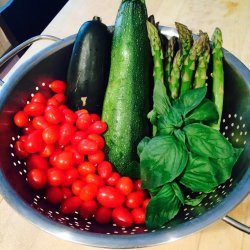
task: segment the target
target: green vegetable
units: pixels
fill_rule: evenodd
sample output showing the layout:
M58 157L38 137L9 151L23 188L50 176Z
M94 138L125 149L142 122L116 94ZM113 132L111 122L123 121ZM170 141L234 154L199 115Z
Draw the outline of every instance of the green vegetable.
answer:
M102 119L108 123L108 130L104 135L107 146L107 154L108 158L114 165L120 174L135 177L139 177L139 159L137 155L137 145L143 137L149 133L149 126L147 116L149 109L149 103L150 99L149 90L150 68L150 62L151 56L146 24L147 17L147 13L144 1L138 0L123 0L120 6L116 20L114 31L112 44L111 65L109 80L103 107Z
M212 74L213 80L212 92L213 94L213 100L217 107L219 114L219 118L218 123L213 126L213 128L220 129L220 125L221 121L223 107L224 93L224 75L223 64L223 60L222 41L223 43L221 30L218 28L216 28L213 34L212 39L212 50L213 70Z
M191 206L196 206L200 204L203 199L207 196L207 193L203 193L199 195L198 195L194 198L187 198L184 200L184 204Z
M94 19L86 22L80 27L75 40L71 56L67 74L67 105L74 110L85 108L91 113L96 113L101 115L104 96L108 81L110 65L111 45L111 35L106 25L104 25L98 17L94 17Z

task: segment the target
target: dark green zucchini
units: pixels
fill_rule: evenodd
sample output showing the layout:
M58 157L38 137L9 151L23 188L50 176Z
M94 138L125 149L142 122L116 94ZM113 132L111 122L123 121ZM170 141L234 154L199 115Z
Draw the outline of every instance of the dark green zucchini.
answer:
M103 102L104 97L108 81L110 67L111 47L111 35L106 25L102 23L100 17L94 17L93 20L85 22L80 28L78 32L75 40L67 74L67 103L70 108L74 110L85 108L91 113L96 113L101 115Z
M149 133L149 126L147 116L149 109L150 98L149 91L149 81L153 73L150 71L151 53L146 24L147 18L147 12L144 0L123 0L117 15L114 31L112 44L111 65L109 81L104 101L102 119L108 123L108 130L104 135L107 147L107 154L108 158L122 175L127 175L131 177L138 177L139 173L139 160L137 154L137 146L141 139Z

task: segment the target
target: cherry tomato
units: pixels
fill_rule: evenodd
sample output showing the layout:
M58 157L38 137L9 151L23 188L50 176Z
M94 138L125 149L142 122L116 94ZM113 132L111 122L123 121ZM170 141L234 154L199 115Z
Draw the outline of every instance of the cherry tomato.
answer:
M150 200L150 198L146 198L143 202L142 204L142 208L145 209L146 209L147 206Z
M88 111L85 109L80 109L82 110L78 110L74 113L77 115L78 118L81 114L88 114Z
M95 122L88 127L88 132L92 134L100 134L104 133L107 129L107 125L106 122L102 121L97 121Z
M51 156L49 157L49 161L52 166L55 166L56 164L58 153L59 155L62 151L63 153L63 150L58 148L55 148L55 149Z
M64 151L60 153L58 153L55 157L55 159L54 166L60 169L65 170L71 168L69 167L73 167L74 163L74 156L72 152L68 151Z
M134 188L136 191L143 190L141 187L142 181L139 179L138 179L134 181Z
M63 196L63 200L64 200L72 196L72 192L70 188L68 187L63 187L61 188Z
M47 182L47 178L46 173L44 170L35 168L33 169L32 169L28 172L27 179L30 186L35 189L40 189L44 188Z
M52 186L58 186L62 185L65 180L65 175L63 170L57 168L51 167L53 168L49 168L47 172L48 179L48 183Z
M90 173L88 174L87 174L85 178L87 184L88 183L93 183L97 186L100 187L105 185L103 184L105 184L103 179L98 175Z
M35 93L31 100L31 102L41 103L45 105L46 103L46 99L44 95L40 92L36 92L38 93Z
M129 194L128 195L126 199L126 206L129 208L135 208L141 206L145 198L145 194L141 189L140 191L136 191L132 192Z
M118 207L122 205L124 202L124 195L117 189L113 187L109 186L104 186L99 188L98 192L96 197L99 203L103 206L110 208Z
M97 134L90 134L86 137L89 139L95 141L93 142L97 142L96 143L100 149L103 149L105 145L105 143L104 139L101 135Z
M24 159L28 157L29 153L25 150L24 143L23 141L18 140L14 145L14 151L16 155L19 159Z
M97 114L90 114L91 122L91 123L95 123L93 122L97 121L101 120L100 116Z
M111 219L112 213L111 209L110 209L106 207L101 206L99 207L98 207L95 213L95 218L96 222L100 223L101 224L105 224L109 223Z
M27 169L30 170L35 168L45 170L47 170L49 166L48 161L44 158L38 154L33 154L29 155L26 161Z
M51 90L56 93L64 93L66 89L66 83L64 81L60 80L55 80L51 82L49 86L50 86Z
M104 161L100 163L97 168L97 173L98 171L99 176L105 179L109 178L112 174L112 167L111 163L107 161Z
M96 153L90 154L88 156L88 161L89 161L94 164L99 164L104 161L105 155L103 151L99 150L95 152Z
M134 223L139 224L144 224L145 222L145 213L146 215L145 209L138 207L136 208L134 208L131 212L133 219Z
M53 99L54 97L55 101L56 99L59 104L63 104L64 103L66 98L64 94L62 93L58 93L56 94L52 97Z
M76 122L77 116L73 111L67 108L63 109L62 110L64 117L64 122L67 123L72 124L72 125Z
M76 131L72 138L71 139L71 144L76 145L78 145L82 140L87 138L87 133L83 131Z
M80 194L81 190L85 184L86 183L81 180L76 180L72 183L71 190L72 188L72 193L77 196Z
M53 98L49 98L47 101L47 106L55 106L59 107L60 104L55 98L51 97Z
M88 218L92 217L95 213L98 207L98 205L96 201L94 200L91 200L87 201L83 201L79 209L80 216L83 218Z
M24 107L24 112L29 116L33 116L31 117L43 115L45 108L44 104L37 102L31 102Z
M29 118L26 112L22 111L18 111L14 116L14 122L16 126L20 127L24 127L28 126L29 122Z
M49 145L44 145L43 149L40 151L40 155L45 158L47 158L51 156L54 152L55 148L54 150L54 145L51 145L47 144Z
M67 214L71 214L77 211L80 207L82 202L80 198L76 196L73 196L69 198L64 200L61 205L60 209L62 213Z
M59 127L57 126L50 126L46 128L45 128L42 133L42 137L44 142L47 144L53 144L57 142L59 138Z
M116 185L116 188L120 190L124 195L127 195L132 192L134 185L132 180L130 179L132 178L126 177L121 177L118 181Z
M80 174L84 176L86 176L88 174L94 174L96 171L96 167L91 163L87 161L82 162L80 165L78 165L77 169Z
M115 172L114 171L108 179L107 179L106 183L111 186L115 186L120 178L121 178L119 173Z
M54 187L48 187L46 191L46 195L45 195L47 200L51 203L54 204L58 204L62 202L63 198L63 193L61 189L62 188Z
M130 227L133 223L133 219L132 215L128 209L123 207L116 207L112 212L112 219L114 223L121 227Z
M33 132L34 130L35 132L35 129L30 122L29 125L23 128L22 130L25 135L27 135Z
M24 144L25 150L29 153L35 153L41 151L43 149L44 143L42 137L42 132L39 130L34 130L33 132L28 135Z
M91 124L91 120L90 115L86 113L83 113L79 115L76 121L76 127L81 130L86 130L89 126Z
M51 106L47 106L44 112L45 117L48 122L54 125L56 125L63 121L64 117L64 116L61 110L56 106L49 105Z
M36 129L40 129L42 130L48 127L49 125L49 124L45 118L44 116L37 116L33 118L32 122L32 126Z
M72 168L67 169L65 172L65 181L63 183L64 186L68 186L72 185L73 182L78 179L79 174L77 170L78 169L76 169L72 167Z
M82 163L84 158L83 155L78 152L77 147L71 146L73 145L69 145L64 148L65 151L69 151L73 153L74 159L74 163L76 164L80 164Z
M87 155L96 153L99 149L97 143L93 141L88 139L83 139L78 145L78 151L82 154Z
M75 133L76 129L75 126L74 126L70 124L66 123L62 125L61 124L59 131L59 137L58 141L59 145L64 146L68 144Z
M96 195L98 190L98 186L93 183L88 183L84 185L81 190L79 194L80 199L84 201L88 201L94 199Z

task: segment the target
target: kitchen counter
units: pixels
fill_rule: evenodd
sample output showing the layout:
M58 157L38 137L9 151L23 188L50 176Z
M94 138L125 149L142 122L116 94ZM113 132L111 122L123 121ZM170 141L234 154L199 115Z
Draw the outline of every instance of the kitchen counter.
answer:
M187 0L147 0L148 14L154 14L157 21L160 20L160 25L173 26L175 21L181 22L185 24L196 34L200 29L211 35L215 27L220 27L223 33L223 37L224 41L223 46L237 57L250 69L250 27L249 22L250 16L249 12L250 6L250 0ZM41 230L22 217L2 199L0 195L0 249L7 250L47 250L51 249L55 250L64 249L70 250L85 249L98 249L79 245L59 239ZM63 38L76 33L83 22L91 19L96 15L101 16L104 23L113 25L120 2L119 0L69 0L65 6L43 32L43 34L52 35ZM147 248L153 250L161 250L165 249L174 250L241 250L247 250L250 246L250 239L249 235L243 233L221 221L218 221L201 231L174 242L158 246ZM250 225L250 195L245 200L232 211L229 215L246 224ZM51 44L53 41L38 41L29 49L14 67L9 74L4 80L6 80L16 68L31 56L38 51Z

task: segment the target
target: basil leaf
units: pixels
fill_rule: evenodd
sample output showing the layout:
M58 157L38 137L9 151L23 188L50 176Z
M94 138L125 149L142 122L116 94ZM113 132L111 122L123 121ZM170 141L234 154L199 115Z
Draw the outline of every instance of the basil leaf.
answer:
M148 137L144 137L139 143L137 146L137 153L139 157L144 148L149 142L151 139Z
M219 116L216 105L213 102L208 99L204 99L198 107L196 108L189 114L187 116L185 119L185 123L187 124L199 121L206 122L217 123Z
M155 111L156 110L152 110L148 113L147 118L150 120L151 124L155 125L157 122L157 115Z
M182 173L186 165L188 158L188 153L185 145L179 141L173 136L167 135L163 136L156 136L152 139L149 142L144 148L140 155L141 177L142 183L142 187L148 189L157 187L162 185L173 180Z
M182 113L183 117L184 116L198 106L205 97L206 96L207 88L208 87L200 87L202 88L198 88L189 90L181 96L173 103L173 107Z
M184 204L191 206L195 206L199 205L202 201L207 195L207 193L203 193L199 195L198 195L194 198L187 198L184 200Z
M186 125L183 129L186 135L186 136L190 151L199 155L200 155L213 158L227 158L234 154L234 149L229 141L228 142L222 134L218 131L212 128L202 124L193 123L195 124Z
M185 199L180 187L179 186L176 182L175 182L171 183L171 184L175 194L181 202L183 205L184 203L184 201Z
M183 122L182 116L181 115L179 111L173 108L170 108L169 112L167 112L167 114L160 116L158 120L157 127L158 133L161 135L167 135L172 134L175 128L178 128L182 126Z
M153 228L157 228L163 225L167 222L174 218L177 213L178 213L181 206L181 204L180 200L175 194L175 193L171 184L165 184L156 196L152 197L149 202L147 206L146 212L146 216L145 223L146 221L146 226L151 229Z
M184 132L180 129L176 129L175 131L174 129L174 134L176 138L180 141L185 144L186 142L186 137Z

